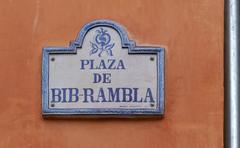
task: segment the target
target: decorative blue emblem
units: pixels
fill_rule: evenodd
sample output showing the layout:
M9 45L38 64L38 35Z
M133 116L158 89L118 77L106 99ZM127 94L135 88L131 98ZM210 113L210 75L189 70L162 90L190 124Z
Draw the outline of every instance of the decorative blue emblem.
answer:
M108 56L113 56L112 49L114 47L115 43L110 44L111 40L111 37L109 33L107 33L107 30L102 29L104 28L100 28L100 30L96 30L97 35L96 35L95 39L95 43L91 42L90 42L92 50L91 48L90 53L90 55L94 54L98 52L98 56L101 57L103 52L106 52Z

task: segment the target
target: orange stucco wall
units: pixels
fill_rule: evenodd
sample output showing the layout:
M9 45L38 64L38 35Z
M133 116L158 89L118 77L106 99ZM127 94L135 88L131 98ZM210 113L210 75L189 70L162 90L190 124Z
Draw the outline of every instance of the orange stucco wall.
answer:
M34 0L0 0L0 127L0 148L7 148L21 147L26 148L128 148L219 148L223 147L223 0ZM130 39L135 39L138 45L164 45L166 49L166 110L164 119L43 119L41 115L41 54L43 46L67 46L69 41L74 39L82 26L86 23L95 19L111 19L121 24L128 30Z

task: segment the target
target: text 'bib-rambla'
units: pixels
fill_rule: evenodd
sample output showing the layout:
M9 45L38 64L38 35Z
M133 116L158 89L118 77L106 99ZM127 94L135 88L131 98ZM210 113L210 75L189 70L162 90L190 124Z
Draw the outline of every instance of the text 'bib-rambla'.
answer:
M161 116L164 112L164 49L160 47L152 47L136 46L134 41L128 39L127 33L121 26L114 22L107 20L99 20L86 24L80 31L75 41L71 42L69 47L51 47L43 48L42 67L42 114L45 116L90 116L94 115L107 117L110 116L120 117L129 116Z

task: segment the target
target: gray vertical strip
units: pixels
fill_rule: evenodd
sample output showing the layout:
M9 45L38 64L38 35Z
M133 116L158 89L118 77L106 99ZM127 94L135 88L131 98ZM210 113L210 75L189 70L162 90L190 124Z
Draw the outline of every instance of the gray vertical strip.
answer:
M224 52L225 59L225 63L224 67L225 71L225 117L224 121L225 121L224 127L225 129L224 133L225 137L225 143L224 141L225 148L240 148L240 144L239 146L240 140L240 134L239 130L240 126L240 90L239 91L240 85L240 54L239 37L240 39L239 32L239 6L239 0L225 0L225 36L224 34L225 40L225 54Z

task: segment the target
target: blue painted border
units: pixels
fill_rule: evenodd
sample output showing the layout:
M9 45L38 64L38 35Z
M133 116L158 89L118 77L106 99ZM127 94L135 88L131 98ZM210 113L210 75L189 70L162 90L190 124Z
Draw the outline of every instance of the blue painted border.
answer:
M42 115L45 116L84 116L88 115L105 116L115 116L119 117L126 116L163 116L164 114L164 55L164 48L158 47L136 46L135 42L129 39L125 30L120 25L115 22L108 20L97 20L87 24L81 29L76 38L75 41L70 42L69 47L47 47L43 48L42 53ZM48 93L49 87L48 89L49 71L49 54L56 53L67 54L76 53L78 48L82 47L83 40L88 31L95 27L99 27L100 26L110 27L114 29L119 33L121 40L123 48L128 48L128 54L157 54L157 64L158 70L157 68L158 77L157 96L158 98L157 109L105 109L87 108L83 109L79 108L69 109L60 109L48 108L49 104L48 103Z

